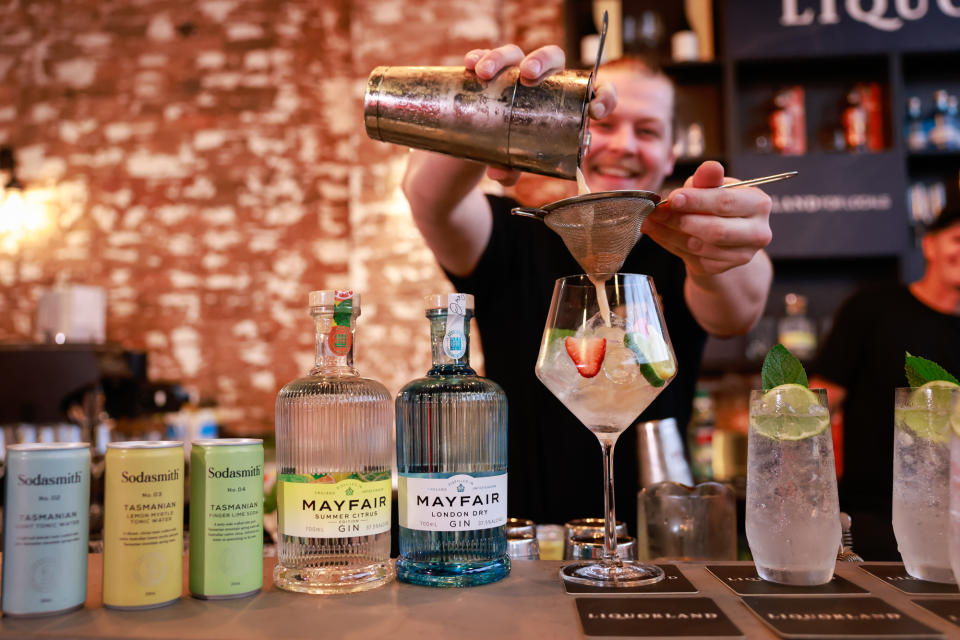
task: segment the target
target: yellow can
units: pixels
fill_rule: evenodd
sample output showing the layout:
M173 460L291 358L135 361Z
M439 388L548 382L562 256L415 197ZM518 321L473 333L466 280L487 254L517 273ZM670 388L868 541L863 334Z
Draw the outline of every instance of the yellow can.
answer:
M176 601L182 594L183 553L184 451L182 442L164 441L110 442L106 455L105 481L103 605L113 609L146 609L160 607Z

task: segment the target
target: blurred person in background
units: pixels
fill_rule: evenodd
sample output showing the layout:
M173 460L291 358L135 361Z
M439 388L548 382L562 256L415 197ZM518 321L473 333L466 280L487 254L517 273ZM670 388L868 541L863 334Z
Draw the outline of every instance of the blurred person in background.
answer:
M483 194L478 186L484 174L506 185L515 183L520 173L425 151L412 152L402 187L419 230L457 291L474 294L487 375L506 390L509 409L509 514L543 523L562 523L574 518L603 516L601 457L597 439L537 380L534 371L555 279L583 272L557 235L541 223L509 214L517 201ZM707 161L670 198L670 204L653 211L644 222L642 236L620 271L650 275L655 281L678 362L678 375L641 416L646 420L674 417L683 429L688 422L706 334L725 336L746 333L763 312L772 276L772 266L763 249L770 240L770 197L757 188L716 190L726 179L721 164ZM591 191L623 189L658 191L673 170L673 86L667 77L638 60L619 60L601 67L596 98L590 103L592 141L581 168ZM563 50L551 45L526 55L513 44L490 50L474 50L465 55L465 66L485 81L507 66L519 65L521 76L530 82L565 66ZM618 518L635 530L638 483L636 429L629 429L619 438L615 461Z
M863 289L850 297L837 311L831 329L813 365L810 386L827 389L832 414L841 413L844 470L839 487L840 507L851 516L855 551L867 561L900 560L892 525L894 409L894 388L909 386L905 375L904 362L905 351L935 361L955 376L960 376L960 197L953 193L936 221L928 228L921 241L925 265L923 276L912 284L891 283Z

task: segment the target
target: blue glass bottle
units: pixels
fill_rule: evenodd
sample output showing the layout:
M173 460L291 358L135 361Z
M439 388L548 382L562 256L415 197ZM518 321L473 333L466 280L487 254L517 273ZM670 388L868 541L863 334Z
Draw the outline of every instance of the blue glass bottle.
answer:
M429 586L450 587L473 586L497 581L509 574L510 562L506 552L507 424L506 393L495 383L478 375L469 365L469 325L473 312L473 296L460 294L426 296L426 316L430 320L433 364L426 377L409 382L397 395L396 406L399 523L400 527L397 578L405 582Z

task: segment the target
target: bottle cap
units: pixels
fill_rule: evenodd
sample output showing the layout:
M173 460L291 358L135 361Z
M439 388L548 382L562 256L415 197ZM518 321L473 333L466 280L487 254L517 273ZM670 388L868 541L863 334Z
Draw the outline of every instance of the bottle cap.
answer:
M432 294L424 297L425 311L438 310L448 310L448 294ZM463 294L465 298L465 310L474 311L474 296L471 294Z
M352 290L319 290L309 292L309 305L311 308L316 307L333 307L336 303L351 297L354 310L360 308L360 294Z

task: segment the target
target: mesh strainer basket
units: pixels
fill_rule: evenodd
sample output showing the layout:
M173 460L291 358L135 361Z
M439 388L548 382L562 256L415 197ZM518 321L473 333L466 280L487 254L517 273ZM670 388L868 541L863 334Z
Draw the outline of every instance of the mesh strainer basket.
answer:
M596 192L557 201L538 208L517 207L511 210L513 214L542 219L545 224L559 235L574 258L589 276L606 279L620 270L627 256L641 236L641 226L646 217L656 206L660 199L658 194L647 191L620 190L616 191Z

